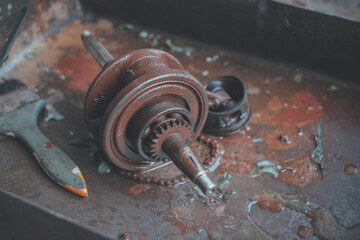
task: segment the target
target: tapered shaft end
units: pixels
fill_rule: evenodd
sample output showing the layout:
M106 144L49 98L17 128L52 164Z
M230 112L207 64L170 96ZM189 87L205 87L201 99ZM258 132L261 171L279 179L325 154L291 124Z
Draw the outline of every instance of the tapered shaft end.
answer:
M89 30L85 30L82 34L81 36L84 44L87 49L95 59L101 67L104 67L108 62L113 60L114 58L102 44L102 43L97 40L91 33Z
M164 142L162 146L163 149L173 162L191 181L195 183L206 196L210 195L216 190L216 186L211 180L204 169L193 151L187 143L181 136L180 134L173 134L168 137Z

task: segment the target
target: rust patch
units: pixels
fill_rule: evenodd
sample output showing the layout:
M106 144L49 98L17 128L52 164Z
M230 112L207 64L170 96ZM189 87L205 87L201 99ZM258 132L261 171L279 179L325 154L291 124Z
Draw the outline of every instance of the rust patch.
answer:
M253 162L256 156L256 152L254 147L254 143L252 143L251 139L246 136L243 131L239 133L225 138L221 142L226 148L220 162L220 165L215 171L216 174L220 174L226 172L232 172L248 174L254 167L254 163Z
M262 209L267 209L273 212L280 212L284 210L285 208L285 203L281 201L272 199L262 199L257 201L256 205Z
M274 150L280 150L292 148L296 147L298 144L298 138L297 134L296 129L286 129L286 131L284 127L284 129L278 129L274 131L267 132L266 136L265 134L264 136L264 140L268 148ZM279 135L280 137L282 135L287 135L289 140L288 142L285 142L279 139Z
M297 233L300 238L307 238L309 236L314 234L314 228L311 227L299 226L298 231Z
M292 103L288 103L279 114L272 119L274 123L281 126L285 125L302 126L306 125L306 124L318 121L323 115L323 111L321 106L315 97L309 92L305 91L301 91L296 94L292 99Z
M318 212L313 210L305 210L304 213L306 216L312 219L313 219L317 218L318 214Z
M284 171L280 171L279 176L279 180L280 180L290 185L304 187L310 184L322 179L321 171L318 168L318 167L312 160L308 154L302 155L294 155L292 161L282 166L284 168L291 168Z
M282 109L283 108L283 104L282 103L278 97L274 96L270 101L268 101L267 105L267 109L271 112L276 112Z
M348 163L347 162L344 166L344 173L347 175L354 175L358 173L359 171L357 167L352 164Z
M50 149L48 148L53 148L55 146L52 142L49 142L45 143L45 148Z
M55 68L64 74L71 77L70 81L65 81L68 87L74 90L86 90L95 77L99 73L99 68L97 64L92 57L88 53L80 52L76 54L67 54L56 63Z
M178 229L179 227L180 233L181 235L185 235L187 232L191 231L195 231L197 229L197 225L195 228L195 226L191 226L185 222L178 221L174 221L170 223L172 224L172 225L177 227Z
M146 191L152 187L148 185L138 184L136 184L129 189L130 194L135 195L133 196L137 196L142 193Z

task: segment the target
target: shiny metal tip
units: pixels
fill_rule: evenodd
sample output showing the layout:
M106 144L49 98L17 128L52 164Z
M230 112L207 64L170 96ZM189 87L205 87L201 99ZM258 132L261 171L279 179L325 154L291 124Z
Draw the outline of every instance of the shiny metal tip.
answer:
M215 192L216 188L216 186L206 174L199 176L195 181L195 183L202 191L206 196L210 196L211 195Z
M84 32L83 30L82 37L91 35L91 32L89 30L85 30Z

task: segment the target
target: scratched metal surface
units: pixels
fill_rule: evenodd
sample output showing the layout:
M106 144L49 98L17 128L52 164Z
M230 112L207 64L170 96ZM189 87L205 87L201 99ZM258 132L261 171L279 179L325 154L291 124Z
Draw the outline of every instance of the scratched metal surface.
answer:
M73 219L115 236L127 232L134 239L298 239L310 232L308 239L326 238L353 239L360 235L360 191L359 186L360 174L356 174L360 166L360 150L358 146L360 139L360 103L359 86L282 63L262 59L136 26L134 30L123 30L118 25L103 19L85 19L66 24L54 35L50 35L33 51L34 57L21 60L5 77L21 79L45 98L55 93L63 96L54 106L66 118L62 120L45 123L40 115L38 123L42 131L57 145L61 148L79 165L88 185L89 198L83 199L61 188L49 179L23 145L11 137L0 136L0 187ZM96 160L90 156L90 150L68 144L75 137L89 137L83 118L83 101L87 88L100 69L82 45L80 35L84 29L91 29L100 39L114 56L139 48L156 47L172 52L166 47L165 40L179 41L195 50L189 57L184 53L173 53L190 73L203 82L214 77L224 75L237 75L245 82L253 115L247 129L231 137L217 138L223 150L219 166L211 176L215 181L221 181L224 173L229 172L232 177L222 188L227 194L226 200L216 199L210 200L199 196L190 182L175 188L169 188L138 184L125 178L114 171L109 174L98 174ZM319 119L323 120L322 129L323 157L324 169L320 170L309 156L315 147L316 125ZM269 173L255 174L255 162L267 160L281 167L277 178ZM286 134L291 142L285 143L277 138L282 134ZM139 38L139 32L145 30L149 34L147 38ZM206 62L206 57L219 56L215 61Z

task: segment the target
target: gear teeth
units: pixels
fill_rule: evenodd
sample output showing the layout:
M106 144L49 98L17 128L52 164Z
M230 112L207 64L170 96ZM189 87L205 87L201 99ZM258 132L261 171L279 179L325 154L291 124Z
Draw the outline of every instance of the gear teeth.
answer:
M152 130L152 132L147 136L146 141L146 151L148 155L156 161L161 162L159 161L166 162L171 160L167 158L165 158L159 157L156 152L155 149L156 145L158 142L160 138L164 133L172 128L186 128L191 132L193 131L192 130L188 122L183 119L178 118L174 118L172 119L168 119L163 122Z

